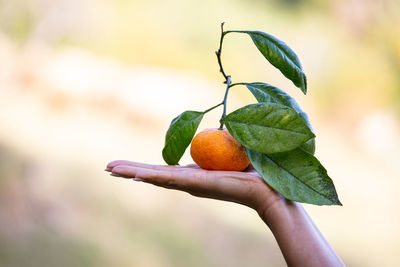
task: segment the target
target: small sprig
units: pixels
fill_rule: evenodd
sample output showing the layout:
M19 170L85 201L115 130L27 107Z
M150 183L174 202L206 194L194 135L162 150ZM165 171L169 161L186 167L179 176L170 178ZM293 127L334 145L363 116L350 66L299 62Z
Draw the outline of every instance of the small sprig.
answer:
M202 112L189 110L184 112L172 120L166 135L165 145L162 154L165 161L171 165L178 164L180 159L191 142L204 115L210 111L222 105L223 109L219 129L222 130L225 125L230 134L243 146L252 165L264 180L268 184L285 198L300 202L318 205L341 205L334 185L326 170L314 155L315 145L315 136L308 117L293 98L282 90L272 85L260 82L247 83L241 82L233 83L230 75L225 72L222 62L222 48L224 37L229 33L248 35L264 57L306 95L307 89L307 80L299 59L293 50L281 40L267 33L259 31L232 30L224 31L224 23L221 23L221 33L219 47L215 53L217 57L220 72L223 76L226 87L223 101L216 105ZM253 95L258 103L247 105L226 115L226 108L229 89L237 85L245 86Z
M218 63L220 67L220 71L224 77L225 79L225 85L228 81L228 77L229 77L225 72L223 68L222 62L221 60L222 46L224 37L227 32L225 32L223 26L224 26L224 22L222 22L221 25L221 32L219 48L217 51L215 51L217 57Z
M223 26L224 26L224 22L222 22L221 25L221 33L219 47L217 51L215 52L217 57L218 63L220 67L220 71L224 77L225 79L224 84L227 84L225 93L223 101L222 100L223 106L223 111L222 115L220 119L220 125L219 130L223 130L224 122L223 124L223 119L226 115L226 108L227 98L230 86L231 86L231 76L226 74L223 68L221 57L222 51L222 46L224 37L227 32L225 32Z

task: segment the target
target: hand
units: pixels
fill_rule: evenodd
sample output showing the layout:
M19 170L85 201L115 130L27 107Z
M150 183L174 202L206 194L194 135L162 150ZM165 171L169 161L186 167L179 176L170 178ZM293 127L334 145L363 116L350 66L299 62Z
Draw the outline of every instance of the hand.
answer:
M196 196L235 202L248 206L256 210L275 236L288 266L344 266L343 263L312 221L300 204L285 199L267 185L254 169L250 168L244 172L224 171L206 171L194 164L186 166L166 166L146 164L119 160L111 162L107 166L106 171L110 171L112 176L130 178L166 188L184 191Z
M195 196L235 202L245 205L254 209L260 214L265 214L265 211L271 207L274 203L282 200L281 196L267 185L251 166L245 172L227 171L210 171L202 169L195 164L185 166L173 165L175 166L155 165L151 165L142 163L119 160L108 164L106 170L112 172L111 175L126 178L133 178L138 181L141 181L166 188L184 191Z

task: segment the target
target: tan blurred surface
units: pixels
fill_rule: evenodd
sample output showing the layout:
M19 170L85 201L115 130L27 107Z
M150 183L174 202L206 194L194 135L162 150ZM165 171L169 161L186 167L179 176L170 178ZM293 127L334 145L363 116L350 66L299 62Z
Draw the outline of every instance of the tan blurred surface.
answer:
M106 163L117 158L163 164L161 154L165 133L172 118L187 109L204 110L218 103L223 97L224 89L214 53L218 45L219 23L225 20L227 28L262 30L275 35L287 42L299 54L309 81L309 93L305 96L265 61L248 38L233 35L226 38L223 54L224 65L235 81L262 81L276 85L295 97L309 115L317 136L317 155L334 181L343 207L320 207L305 205L311 216L348 266L395 266L400 260L400 216L398 210L400 202L400 112L400 39L394 26L400 22L400 5L395 1L334 1L324 4L317 1L159 1L73 1L17 0L0 3L0 266L286 266L271 233L252 210L234 204L195 198L187 194L111 177L103 171ZM228 111L254 101L245 88L234 87L229 96ZM215 110L206 117L199 128L217 127L221 110ZM181 163L190 163L190 155L185 155Z

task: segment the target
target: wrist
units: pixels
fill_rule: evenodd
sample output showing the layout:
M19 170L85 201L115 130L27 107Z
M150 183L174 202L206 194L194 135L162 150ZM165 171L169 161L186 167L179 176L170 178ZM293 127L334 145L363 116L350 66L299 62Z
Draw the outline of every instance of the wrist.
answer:
M263 221L271 228L275 223L279 224L279 221L292 210L298 208L296 202L289 200L285 199L285 198L278 194L277 193L275 198L268 202L264 202L263 204L258 207L257 212Z

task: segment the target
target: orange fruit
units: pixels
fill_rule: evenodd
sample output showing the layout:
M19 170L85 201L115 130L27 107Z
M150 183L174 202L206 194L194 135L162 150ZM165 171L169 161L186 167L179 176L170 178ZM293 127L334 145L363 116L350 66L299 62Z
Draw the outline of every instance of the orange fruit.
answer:
M198 133L194 138L191 144L191 149L190 153L192 158L201 168L209 170L241 171L247 168L250 162L247 156L245 148L231 136L227 129L220 130L215 128L209 128Z

